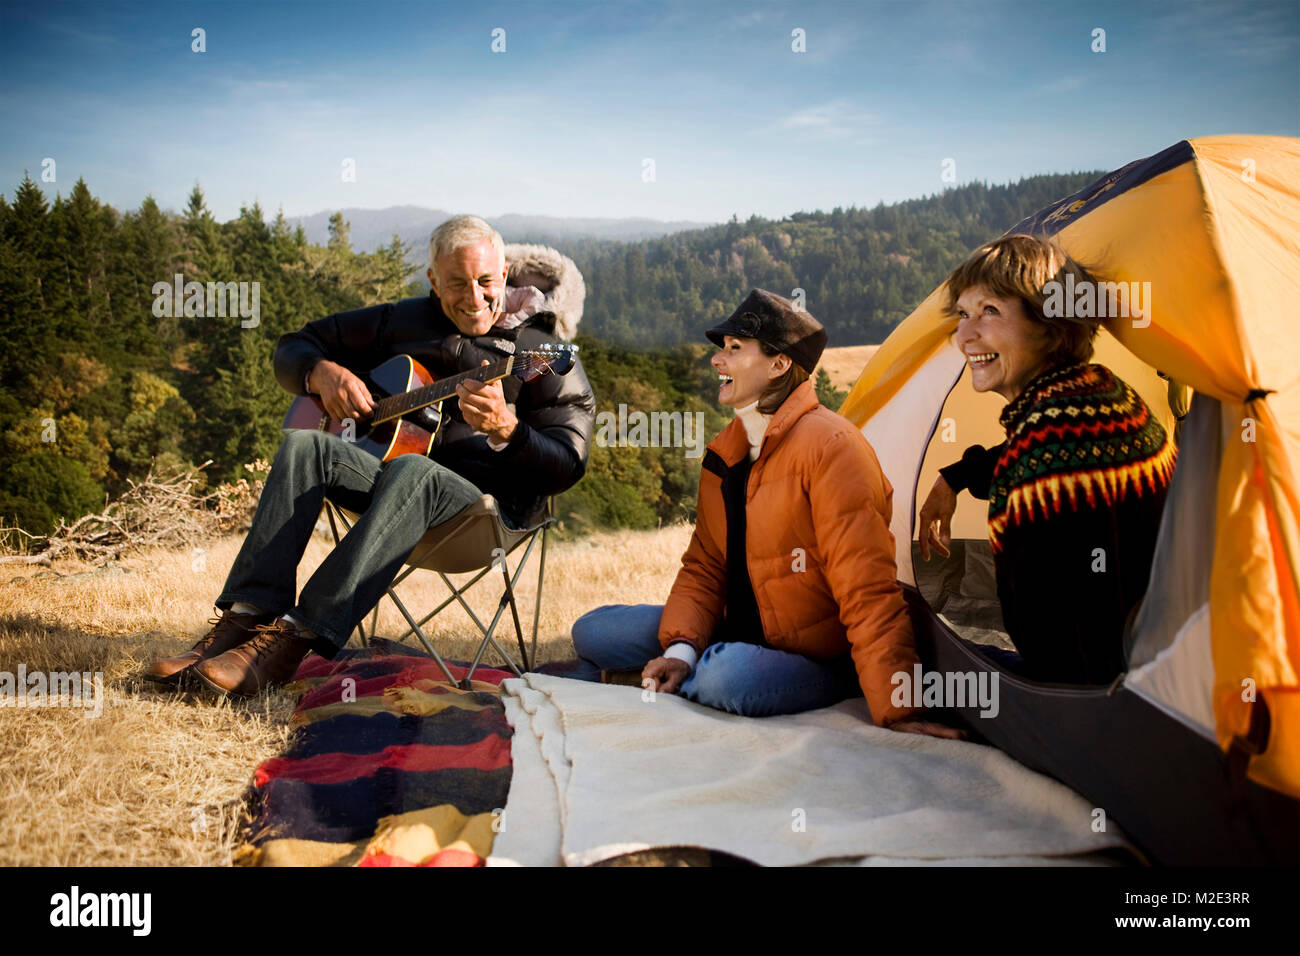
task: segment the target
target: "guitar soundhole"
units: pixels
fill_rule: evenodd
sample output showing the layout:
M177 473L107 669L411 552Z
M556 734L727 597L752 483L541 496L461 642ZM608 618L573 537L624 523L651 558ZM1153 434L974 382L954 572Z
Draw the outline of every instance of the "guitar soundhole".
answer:
M408 420L430 431L437 431L440 422L441 414L438 404L423 408L408 416Z

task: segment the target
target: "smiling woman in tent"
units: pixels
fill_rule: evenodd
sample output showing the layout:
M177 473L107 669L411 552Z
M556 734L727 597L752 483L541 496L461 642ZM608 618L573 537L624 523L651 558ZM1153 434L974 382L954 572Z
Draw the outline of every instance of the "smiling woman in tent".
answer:
M1127 619L1145 593L1175 451L1166 433L1137 392L1102 365L1091 364L1097 319L1069 317L1071 310L1047 307L1054 282L1096 290L1096 279L1049 240L1013 234L982 246L946 282L947 309L958 321L954 342L965 356L975 392L995 391L1008 401L999 418L1008 438L992 449L972 445L957 462L942 469L920 512L920 550L927 561L932 546L947 556L950 524L960 490L989 501L988 524L1004 625L1019 654L1000 658L1010 669L1040 681L1094 684L1111 682L1124 668L1123 641Z
M655 687L722 710L754 717L821 708L862 693L876 724L902 731L957 737L958 730L924 720L922 710L893 701L896 674L910 674L918 664L908 612L897 578L893 537L889 529L892 491L866 438L847 421L819 404L810 379L828 338L821 324L790 300L755 289L729 319L705 333L720 348L711 361L720 378L719 403L736 408L736 418L708 446L701 473L696 526L666 604L598 607L575 622L571 631L581 667L568 675L598 680L602 670L639 670Z

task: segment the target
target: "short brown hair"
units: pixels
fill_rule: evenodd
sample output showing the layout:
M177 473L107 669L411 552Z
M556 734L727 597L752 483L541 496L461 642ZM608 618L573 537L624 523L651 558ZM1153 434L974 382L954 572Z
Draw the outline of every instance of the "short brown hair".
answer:
M772 381L762 393L758 401L758 411L763 414L770 415L775 413L794 390L810 377L808 371L791 359L791 364L787 371ZM763 354L770 357L785 353L760 340L756 341Z
M1049 366L1087 362L1091 360L1099 325L1093 319L1045 315L1044 305L1047 295L1043 287L1053 280L1064 283L1067 272L1074 275L1074 285L1098 282L1094 273L1070 257L1054 240L1026 234L1014 234L999 238L978 248L945 281L946 300L944 307L948 315L955 316L957 299L968 289L982 285L999 298L1018 298L1022 303L1027 317L1042 326L1055 342L1046 359Z

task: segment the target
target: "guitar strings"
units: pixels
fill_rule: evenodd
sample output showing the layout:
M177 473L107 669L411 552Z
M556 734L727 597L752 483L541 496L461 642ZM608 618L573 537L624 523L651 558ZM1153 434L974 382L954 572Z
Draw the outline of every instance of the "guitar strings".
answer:
M371 425L377 425L399 417L414 409L438 403L451 396L459 382L474 378L482 382L484 374L493 373L492 378L501 378L511 373L512 358L516 369L523 371L533 371L540 366L543 374L552 371L555 361L577 349L572 346L552 347L508 357L495 363L457 373L420 388L397 395L389 396L375 402L372 409ZM429 394L450 386L450 391L439 398L428 401ZM495 371L504 371L503 375L495 375Z

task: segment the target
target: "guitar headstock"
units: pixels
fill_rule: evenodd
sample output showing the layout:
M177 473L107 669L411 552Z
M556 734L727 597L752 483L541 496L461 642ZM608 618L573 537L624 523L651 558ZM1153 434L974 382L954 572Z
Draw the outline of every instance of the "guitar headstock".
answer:
M579 347L571 344L554 344L546 343L534 349L515 354L512 374L524 382L529 382L543 375L565 375L570 371L574 364Z

